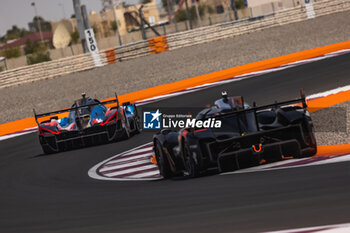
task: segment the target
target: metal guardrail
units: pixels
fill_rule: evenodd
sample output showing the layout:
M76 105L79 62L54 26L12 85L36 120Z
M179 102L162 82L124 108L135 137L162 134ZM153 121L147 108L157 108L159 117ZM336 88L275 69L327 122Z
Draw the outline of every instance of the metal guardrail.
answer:
M171 50L231 37L250 32L252 32L280 25L307 20L306 8L301 6L284 10L268 15L213 25L182 32L167 35L165 40L167 41L166 50ZM0 75L0 88L60 76L76 72L95 68L95 64L90 54L88 53L79 55L23 67L1 72ZM104 50L99 52L101 59L102 65L106 65L112 63L132 59L143 56L150 55L150 42L145 40L113 48L108 50ZM320 1L313 4L316 17L319 16L342 11L350 10L350 0L326 0ZM112 59L108 52L112 51Z

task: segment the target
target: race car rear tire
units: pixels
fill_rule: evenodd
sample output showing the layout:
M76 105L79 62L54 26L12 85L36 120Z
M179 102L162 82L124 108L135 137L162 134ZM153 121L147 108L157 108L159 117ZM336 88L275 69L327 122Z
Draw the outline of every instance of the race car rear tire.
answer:
M304 119L305 124L304 122L303 132L305 136L306 134L306 139L305 143L308 147L308 148L303 150L300 157L302 158L309 157L310 157L316 154L317 152L317 144L314 132L314 128L313 124L306 119Z
M301 155L300 158L303 158L310 157L316 154L317 152L317 145L312 145L312 146L308 148L303 150Z
M124 127L126 128L123 128L121 139L124 140L131 138L130 137L130 129L129 131L128 127Z
M167 157L162 148L161 144L157 139L154 144L156 158L159 171L161 176L162 176L166 179L173 177L173 173L171 170L169 161Z
M135 134L139 134L141 131L140 123L138 119L136 117L134 122L135 126Z
M45 154L52 154L56 152L57 151L55 151L48 145L42 145L42 149Z
M125 110L123 113L124 118L123 120L121 118L120 123L121 128L122 126L122 131L120 135L120 136L117 137L117 141L121 140L125 140L130 138L131 137L130 126L129 120L126 116ZM124 119L124 122L123 121Z
M193 156L193 155L190 150L188 145L185 143L184 142L183 148L183 152L185 164L185 168L187 172L187 176L190 178L194 178L199 176L200 174L200 170L198 166L195 162Z
M129 120L126 115L125 111L124 110L124 114L125 124L123 130L122 139L124 139L125 140L130 138L131 137L130 128L130 124Z

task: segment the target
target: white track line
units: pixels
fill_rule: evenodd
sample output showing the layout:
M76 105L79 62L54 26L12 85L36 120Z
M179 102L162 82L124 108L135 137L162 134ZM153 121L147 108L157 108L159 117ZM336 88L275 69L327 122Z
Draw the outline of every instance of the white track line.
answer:
M139 174L128 176L128 178L135 178L133 179L137 178L141 178L153 176L158 175L160 176L159 171L160 170L155 170L157 171L153 171Z
M348 91L350 90L350 85L346 85L348 86L340 87L324 92L315 94L308 96L308 99L312 99L319 98L327 96L334 94L337 94L341 92Z
M294 233L313 232L320 232L327 233L334 232L341 233L350 232L350 223L346 223L344 224L327 225L321 226L311 227L294 229L277 231L264 232L267 233Z
M310 165L318 165L327 164L334 163L345 162L350 161L350 154L343 156L334 158L330 158L325 160L315 162Z
M37 127L32 127L34 128L29 128L24 130L20 132L14 132L16 133L6 135L0 136L0 141L8 139L15 137L21 136L27 134L35 132L37 129Z

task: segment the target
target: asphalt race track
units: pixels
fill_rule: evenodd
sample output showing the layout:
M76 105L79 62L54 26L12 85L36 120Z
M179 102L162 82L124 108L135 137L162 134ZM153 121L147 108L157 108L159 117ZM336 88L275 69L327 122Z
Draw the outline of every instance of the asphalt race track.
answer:
M127 141L82 149L46 156L42 155L42 151L35 133L0 141L0 232L131 232L253 232L342 223L350 222L350 162L280 170L219 176L215 175L192 179L163 180L148 182L133 182L103 181L91 179L87 173L90 168L101 161L119 153L150 141L152 136L151 132L143 132ZM205 106L220 97L221 90L227 90L230 95L244 95L247 102L256 101L258 105L266 104L276 100L285 100L298 97L300 88L304 88L308 95L350 84L350 53L340 56L249 79L214 87L164 100L146 106Z

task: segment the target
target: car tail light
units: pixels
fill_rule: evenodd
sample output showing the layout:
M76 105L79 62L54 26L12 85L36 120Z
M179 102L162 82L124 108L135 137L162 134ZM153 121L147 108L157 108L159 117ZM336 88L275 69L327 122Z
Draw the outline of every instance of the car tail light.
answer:
M49 129L45 128L39 126L39 130L40 134L39 132L40 135L44 135L44 133L49 134L56 134L57 135L61 133L57 131L56 132Z
M116 119L117 117L118 111L117 111L109 117L105 122L101 123L102 126L112 121L114 116Z

